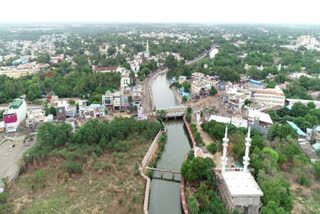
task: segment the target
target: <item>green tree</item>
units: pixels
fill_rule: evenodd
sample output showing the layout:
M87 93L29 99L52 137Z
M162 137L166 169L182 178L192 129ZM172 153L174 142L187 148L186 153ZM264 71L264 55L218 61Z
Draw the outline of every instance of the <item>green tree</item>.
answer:
M275 201L270 201L268 204L263 206L261 210L261 214L276 214L274 213L281 214L287 214L287 213L283 208L278 206Z
M215 154L217 151L217 147L215 143L212 143L207 146L207 147L209 151L213 154Z
M192 196L193 197L190 197L188 201L189 201L188 206L190 213L191 214L198 214L200 213L200 209L199 204L196 198Z
M49 111L51 112L49 113L53 115L56 116L56 108L52 106L51 106Z
M191 84L189 81L184 81L182 84L183 87L185 92L190 92Z
M217 91L214 86L211 86L210 93L211 96L215 96L217 93Z
M109 48L108 46L107 52L108 56L110 56L114 54L115 54L116 50L116 48L111 46Z
M300 117L298 116L304 117L308 112L308 108L306 108L306 106L300 102L298 102L294 104L293 105L291 109L290 114L291 115L295 117Z
M272 81L268 83L267 88L275 88L276 84L276 82Z
M157 110L156 112L156 116L157 120L161 122L162 120L163 122L164 117L165 119L167 114L165 110Z

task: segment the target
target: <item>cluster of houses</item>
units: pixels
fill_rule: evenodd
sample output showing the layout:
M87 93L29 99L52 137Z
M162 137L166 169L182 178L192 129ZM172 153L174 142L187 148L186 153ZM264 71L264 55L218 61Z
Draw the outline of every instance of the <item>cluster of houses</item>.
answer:
M219 90L219 89L223 88L223 83L219 80L218 76L214 76L206 75L202 73L198 72L193 72L195 73L192 73L190 81L189 79L188 81L186 76L181 76L176 80L175 76L174 78L173 76L172 82L177 82L181 84L186 81L190 82L191 86L190 88L190 92L186 92L182 86L179 91L179 96L184 97L182 96L186 96L188 101L189 100L195 101L197 100L205 97L209 95L209 90L210 92L211 87L214 87Z

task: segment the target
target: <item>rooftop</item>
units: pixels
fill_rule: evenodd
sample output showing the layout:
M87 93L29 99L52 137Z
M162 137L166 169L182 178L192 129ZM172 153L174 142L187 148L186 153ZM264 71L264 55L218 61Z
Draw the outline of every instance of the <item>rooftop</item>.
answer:
M227 171L223 173L222 172L222 176L232 197L251 196L263 196L263 193L253 177L250 172L238 171Z
M17 109L22 105L23 101L22 99L17 99L13 101L9 106L10 109Z
M292 128L296 130L297 134L304 136L306 136L306 134L294 123L290 121L287 121L287 122Z

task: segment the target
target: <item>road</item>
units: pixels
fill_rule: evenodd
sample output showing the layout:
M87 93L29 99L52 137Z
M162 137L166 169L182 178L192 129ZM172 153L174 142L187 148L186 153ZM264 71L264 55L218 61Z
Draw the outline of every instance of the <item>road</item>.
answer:
M23 142L25 136L20 136L15 138L14 137L14 142L8 141L7 141L0 145L0 179L4 178L8 178L8 182L10 182L17 174L19 170L19 164L21 157L23 153L24 152L32 146L34 145L35 140L32 141L29 146L24 145ZM4 186L2 182L0 182L0 188ZM15 144L14 148L10 149L13 144Z

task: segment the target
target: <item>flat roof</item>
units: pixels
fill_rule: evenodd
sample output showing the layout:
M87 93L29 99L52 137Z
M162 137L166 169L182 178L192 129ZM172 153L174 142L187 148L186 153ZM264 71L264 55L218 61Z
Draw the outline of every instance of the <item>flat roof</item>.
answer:
M223 173L222 172L222 176L232 197L251 196L263 196L263 192L261 190L259 186L250 172L238 171L227 171Z

